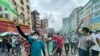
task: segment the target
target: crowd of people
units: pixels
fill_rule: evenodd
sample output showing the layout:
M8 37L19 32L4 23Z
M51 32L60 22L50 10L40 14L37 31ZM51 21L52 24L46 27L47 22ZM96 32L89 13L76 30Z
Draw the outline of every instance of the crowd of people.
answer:
M24 33L20 27L19 23L15 20L14 22L15 22L16 27L19 32L19 35L11 35L4 38L3 39L3 40L0 46L1 47L1 51L4 52L10 53L8 52L12 53L8 55L11 56L11 55L14 56L42 56L43 53L44 56L70 56L68 55L70 51L72 55L78 54L80 56L99 56L100 50L100 30L98 30L94 32L90 29L87 27L83 27L80 31L81 24L82 26L83 21L80 23L76 31L72 36L68 36L67 34L55 33L48 33L46 37L46 34L45 36L41 36L39 32L37 31L32 32L29 36L29 33L28 35L24 34ZM27 44L29 46L24 46ZM65 53L63 53L61 52L65 51ZM21 35L22 37L19 36ZM47 54L48 52L48 55ZM64 55L65 54L67 55Z
M97 30L94 34L93 31L92 31L87 27L83 27L81 31L80 30L81 24L82 26L83 20L79 25L76 31L76 34L78 34L71 37L66 36L66 34L64 35L60 33L54 34L56 33L50 34L48 34L48 39L45 41L41 39L40 40L40 35L38 31L37 33L37 31L32 34L29 36L25 36L25 35L22 31L19 25L18 24L17 22L16 26L19 32L23 37L27 39L31 46L29 47L31 48L30 51L30 55L33 56L41 56L41 49L43 52L44 56L46 56L45 51L45 44L44 46L45 42L47 45L47 49L49 56L60 56L64 54L62 54L63 48L63 44L65 48L65 52L67 56L68 56L68 52L69 52L71 46L71 52L72 54L76 54L77 51L79 55L80 56L99 56L100 48L100 30Z
M81 31L79 31L80 28L83 22L82 20L81 23L79 25L77 29L77 33L79 38L79 56L99 56L100 48L100 30L98 30L95 32L94 32L90 29L87 27L83 27Z
M23 43L24 39L23 41L19 36L20 35L16 35L12 34L11 35L7 35L3 37L2 36L2 41L0 43L0 52L4 53L5 55L12 56L10 55L14 56L15 55L20 56L21 52L21 49L24 45L24 41Z

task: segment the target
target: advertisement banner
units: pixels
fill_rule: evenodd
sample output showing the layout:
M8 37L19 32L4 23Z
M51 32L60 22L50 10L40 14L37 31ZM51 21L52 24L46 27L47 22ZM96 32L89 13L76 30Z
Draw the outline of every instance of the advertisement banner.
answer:
M96 17L92 19L92 30L97 31L95 30L100 30L100 16Z

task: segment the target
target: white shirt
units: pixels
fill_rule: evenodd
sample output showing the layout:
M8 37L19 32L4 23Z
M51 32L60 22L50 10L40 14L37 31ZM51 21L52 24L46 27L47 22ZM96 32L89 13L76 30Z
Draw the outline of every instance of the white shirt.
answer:
M100 51L100 47L97 42L96 39L97 38L99 37L100 39L100 35L96 34L97 35L92 34L91 37L92 35L93 42L96 44L90 48L93 50Z
M100 33L98 33L97 35L96 33L96 38L100 39Z
M44 34L44 38L47 38L47 34L45 32Z
M88 47L87 41L89 37L90 36L85 36L82 34L80 34L79 37L79 42L78 47L86 51L87 51L87 45Z

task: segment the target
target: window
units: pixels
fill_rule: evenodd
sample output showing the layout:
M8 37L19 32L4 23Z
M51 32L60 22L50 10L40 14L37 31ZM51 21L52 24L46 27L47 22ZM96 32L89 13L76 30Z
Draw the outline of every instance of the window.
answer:
M24 4L23 0L20 0L21 4L24 5Z
M25 20L23 20L23 24L25 24Z
M0 5L0 11L2 11L2 7Z
M27 4L27 8L29 11L29 6Z
M6 10L7 10L7 8L3 8Z
M0 14L0 18L3 18L3 14Z
M29 2L29 0L25 0L28 2Z
M23 19L24 15L22 12L20 15Z
M15 0L12 0L13 4L16 5L16 4Z
M22 7L21 8L24 12L24 8Z
M9 15L7 14L5 14L5 18L9 19Z

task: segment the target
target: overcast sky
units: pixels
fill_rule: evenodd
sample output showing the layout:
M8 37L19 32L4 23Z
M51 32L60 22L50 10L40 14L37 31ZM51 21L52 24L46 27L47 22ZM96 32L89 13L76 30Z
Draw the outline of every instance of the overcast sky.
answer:
M46 18L49 20L49 27L55 28L56 30L60 30L62 26L62 18L68 17L74 8L78 7L79 6L83 6L90 0L30 0L31 6L31 11L36 10L40 13L40 17L41 19Z

